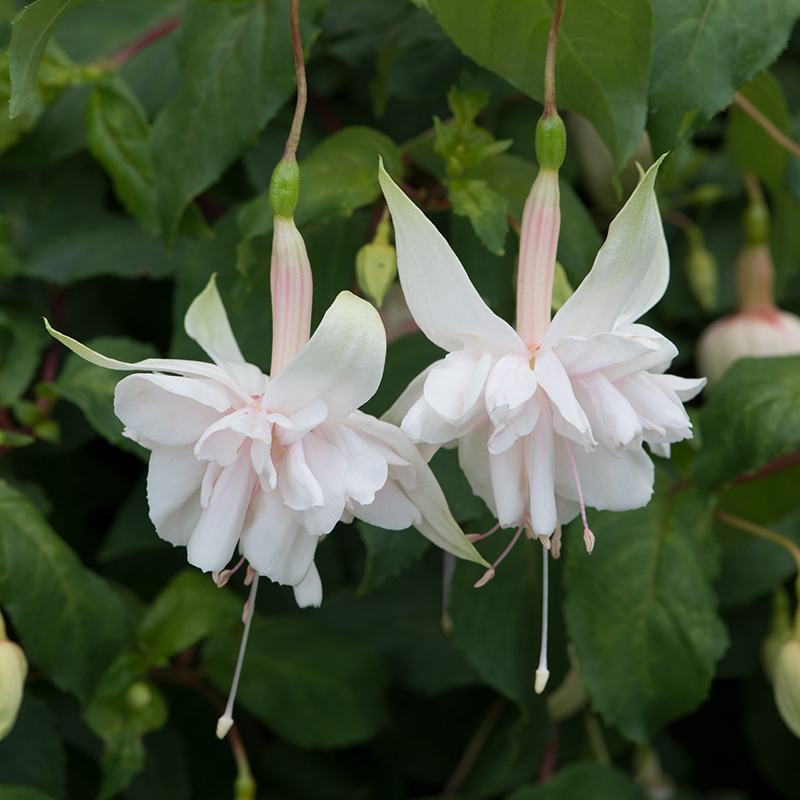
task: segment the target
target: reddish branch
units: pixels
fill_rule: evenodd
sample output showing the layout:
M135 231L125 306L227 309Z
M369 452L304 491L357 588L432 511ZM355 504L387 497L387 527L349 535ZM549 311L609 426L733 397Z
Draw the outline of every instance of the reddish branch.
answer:
M176 16L166 20L145 33L142 36L135 40L109 59L112 65L119 67L137 54L157 41L173 32L181 24L181 16Z

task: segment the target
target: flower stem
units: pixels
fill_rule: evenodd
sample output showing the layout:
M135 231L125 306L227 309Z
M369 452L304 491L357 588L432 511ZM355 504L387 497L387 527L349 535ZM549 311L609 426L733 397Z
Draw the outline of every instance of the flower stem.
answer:
M800 547L790 539L770 529L721 510L716 510L715 514L716 518L728 525L749 534L772 542L784 548L794 560L799 573L800 571Z
M788 152L795 157L800 159L800 144L796 143L775 125L763 112L741 93L737 91L734 96L734 103L746 114L771 138Z
M564 8L564 0L556 0L556 4L549 33L545 63L544 82L544 109L543 116L548 117L556 112L556 96L555 75L556 59L559 31Z
M290 21L292 45L295 67L297 93L295 110L291 128L286 143L284 151L284 159L291 161L296 159L296 153L300 138L307 101L307 86L303 48L300 30L299 17L299 0L291 0L290 13Z
M181 16L175 16L168 19L146 32L140 37L128 45L110 58L111 65L115 67L120 67L129 60L140 52L175 30L181 23Z

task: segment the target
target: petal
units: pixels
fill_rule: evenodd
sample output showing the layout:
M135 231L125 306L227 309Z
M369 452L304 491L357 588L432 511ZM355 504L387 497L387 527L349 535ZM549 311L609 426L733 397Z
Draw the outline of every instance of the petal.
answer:
M323 504L323 495L322 488L307 463L304 448L304 441L302 439L287 447L279 471L278 485L284 501L289 508L298 511L304 511Z
M340 451L320 435L310 434L302 440L307 464L322 490L322 502L303 512L302 521L307 533L318 536L330 533L341 518L345 508L345 481L347 466L347 461Z
M621 392L602 374L602 373L598 372L573 381L575 393L590 422L593 435L601 445L611 448L628 446L643 435L642 426L637 413Z
M351 503L351 508L354 516L367 523L384 529L397 531L419 525L422 520L421 514L414 504L397 484L394 480L387 482L375 495L372 504Z
M402 421L401 428L404 434L409 437L412 441L440 445L457 439L464 435L471 427L469 423L465 426L451 423L441 417L428 403L424 397L420 397L411 407Z
M606 240L599 250L591 270L578 288L556 314L545 337L545 343L552 345L565 336L602 333L634 321L655 305L664 293L669 279L669 257L654 189L656 174L665 156L661 156L648 170L610 226Z
M411 408L422 396L424 384L430 372L441 361L436 361L430 365L412 380L406 388L392 405L381 417L382 420L394 425L400 426L403 419Z
M197 461L190 447L159 447L153 449L150 455L147 479L147 496L150 518L159 536L174 545L187 545L203 510L201 504L201 486L206 469L206 465Z
M347 497L362 505L367 505L373 502L376 494L386 483L388 476L388 462L379 449L372 445L370 441L344 425L330 426L326 433L332 443L346 460L345 481L345 490Z
M390 468L390 477L420 512L421 520L415 524L420 533L442 549L462 558L486 565L485 561L474 547L466 538L450 512L444 495L430 468L415 446L398 428L362 413L355 413L347 420L350 426L391 449L411 467Z
M493 431L488 443L488 448L491 454L496 455L504 452L517 441L531 433L539 417L539 404L536 398L532 398L521 407L510 413L504 421L495 423Z
M634 364L633 370L643 369L639 365L641 359L649 357L655 352L661 352L658 343L645 339L639 339L614 332L598 334L591 337L564 337L552 348L569 375L573 377L598 371L615 370L614 375L621 375L631 371L627 365Z
M586 446L594 445L594 441L588 420L575 395L568 375L558 358L550 351L544 351L535 358L535 371L537 379L553 406L552 424L558 433Z
M251 505L242 532L242 554L258 573L277 583L294 586L300 583L309 571L319 538L305 533L293 512L284 504L279 492L273 491L268 493L258 492Z
M528 495L525 466L525 455L526 443L525 439L518 439L513 445L501 454L489 456L489 469L496 510L496 517L502 527L521 525L524 519Z
M648 345L650 350L639 357L608 367L603 371L612 381L638 371L649 370L662 373L678 354L677 347L670 341L650 327L638 323L623 326L617 329L614 335L621 336Z
M206 378L222 384L247 403L251 396L240 387L231 375L224 369L218 366L202 362L180 359L149 358L136 362L126 362L104 356L76 340L57 331L50 326L46 318L44 322L48 333L77 355L92 364L108 369L123 371L134 371L141 370L151 372L173 373L189 377Z
M483 500L495 517L500 517L496 507L489 463L488 441L491 430L491 426L487 423L477 428L460 439L458 445L459 466L464 473L474 494Z
M542 404L539 420L531 435L527 438L526 463L528 476L531 526L535 534L549 537L554 531L557 524L557 514L555 496L555 476L554 433L550 416L551 412L548 404Z
M184 325L187 335L199 344L215 363L224 366L229 363L245 363L233 333L216 284L216 274L212 274L204 290L196 297L187 310L184 321Z
M188 544L188 561L205 572L221 570L230 561L241 533L255 482L248 454L243 454L235 463L221 471L212 490L207 509L203 513Z
M219 420L220 414L230 408L231 401L230 392L215 382L202 379L156 374L135 374L126 377L117 384L114 397L114 409L117 416L136 436L163 445L175 446L192 444L197 441L206 429Z
M470 349L480 352L487 351L499 354L510 352L526 353L525 345L511 326L489 309L473 286L460 262L438 230L394 182L380 163L379 180L392 216L397 249L399 278L410 310L417 324L431 341L447 351Z
M681 401L687 402L693 399L705 386L707 382L706 378L689 379L673 375L664 374L651 376L655 383L663 388L673 391Z
M320 607L322 600L322 586L320 576L315 564L312 562L308 572L301 582L294 587L294 594L296 602L300 608L311 607Z
M673 443L691 437L692 425L680 399L661 379L668 376L654 375L643 373L622 380L617 385L620 392L624 395L647 429L645 439L650 442Z
M385 334L379 314L372 305L349 292L340 292L309 341L291 362L267 384L263 402L267 409L290 416L319 398L327 404L329 419L343 419L370 399L377 389L382 376L386 350Z
M488 353L483 353L478 359L459 351L450 353L431 370L424 385L423 394L427 404L447 422L453 424L462 424L470 419L474 413L482 408L484 404L479 404L492 363L492 356Z

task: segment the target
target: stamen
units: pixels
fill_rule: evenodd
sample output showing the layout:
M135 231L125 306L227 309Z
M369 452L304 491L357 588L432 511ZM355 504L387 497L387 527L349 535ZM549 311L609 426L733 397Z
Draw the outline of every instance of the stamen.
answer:
M467 540L474 543L475 542L480 541L491 536L493 534L501 527L499 522L496 524L486 532L480 534L476 533L471 533L466 535Z
M549 676L547 661L548 619L548 601L549 595L548 580L549 572L548 567L549 561L548 554L548 550L543 548L542 555L543 570L542 575L542 626L540 656L539 663L535 673L534 689L537 694L541 694L545 689Z
M575 460L569 442L564 440L571 467L576 485L580 509L580 513L583 525L583 538L588 555L592 553L595 543L595 537L588 525L586 510L581 484Z
M234 725L232 713L239 682L252 620L254 615L256 595L258 586L258 575L256 574L247 600L244 607L244 627L236 665L229 695L223 715L217 720L216 734L219 739L223 739Z
M553 558L558 559L560 555L562 531L560 523L556 528L551 537L551 544L550 551Z
M240 569L246 559L242 556L234 567L220 571L216 571L212 572L212 578L217 587L220 588L224 587L229 581L232 576Z
M492 565L474 585L474 588L480 588L487 584L490 580L494 578L496 573L496 569L511 551L522 533L523 528L520 525L517 529L513 537L509 543Z

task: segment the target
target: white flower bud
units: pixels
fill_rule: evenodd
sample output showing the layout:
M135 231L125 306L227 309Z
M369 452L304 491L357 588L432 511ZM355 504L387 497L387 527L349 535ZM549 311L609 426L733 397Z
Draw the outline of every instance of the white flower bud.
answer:
M779 651L774 666L774 685L775 699L780 715L787 726L796 736L800 737L800 640L792 638L785 642Z
M13 728L22 700L24 684L27 673L27 660L21 648L15 643L8 640L5 635L5 626L0 615L0 739L4 738Z

